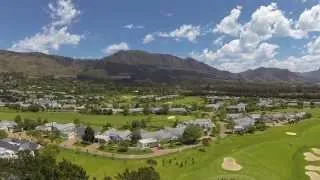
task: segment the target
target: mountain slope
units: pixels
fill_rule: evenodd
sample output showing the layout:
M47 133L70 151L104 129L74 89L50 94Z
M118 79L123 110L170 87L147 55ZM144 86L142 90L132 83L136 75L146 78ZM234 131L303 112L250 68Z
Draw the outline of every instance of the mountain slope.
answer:
M43 76L52 75L60 77L76 77L80 70L78 64L73 59L56 56L51 55L47 55L40 53L19 53L1 50L0 53L0 72L21 72L29 75L36 76Z
M320 82L320 69L318 70L309 72L301 73L302 76L307 80L315 82Z
M221 71L193 59L184 59L169 55L157 54L153 54L141 51L121 51L111 56L96 60L79 60L60 56L48 55L40 53L21 53L6 51L0 51L0 72L21 72L28 75L37 76L53 75L59 77L68 77L90 79L102 79L125 80L134 82L136 81L166 83L178 83L182 81L193 81L198 82L203 81L237 79L237 76L229 72Z
M300 75L298 73L292 72L286 69L270 68L262 68L264 67L256 69L246 71L239 74L241 78L242 79L252 81L290 81L288 82L295 81L304 81L304 78Z

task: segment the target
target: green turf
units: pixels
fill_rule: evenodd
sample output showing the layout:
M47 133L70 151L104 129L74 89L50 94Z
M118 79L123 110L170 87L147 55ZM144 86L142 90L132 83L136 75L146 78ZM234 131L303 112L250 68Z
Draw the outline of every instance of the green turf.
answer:
M35 113L31 112L19 112L8 110L0 110L0 120L12 120L17 116L15 115L20 115L24 118L28 118L35 119L39 118L46 119L51 122L66 123L72 122L76 119L79 119L81 123L92 126L97 127L101 127L107 123L111 123L114 127L118 128L127 123L129 123L134 120L138 120L147 119L151 121L147 125L150 127L158 127L171 126L175 123L175 119L168 119L169 115L151 115L147 116L143 115L130 115L126 116L120 115L109 115L111 116L103 115L87 115L74 112L39 112ZM188 120L192 120L192 116L176 116L176 120L177 119L181 121Z
M216 180L220 177L228 177L237 180L249 180L253 179L260 180L307 180L304 170L304 166L308 163L303 160L303 153L307 151L312 147L319 147L320 143L320 109L312 109L313 118L307 120L292 127L286 127L272 128L262 133L257 133L253 135L235 136L228 137L206 148L206 152L202 152L198 150L190 150L176 154L155 159L158 161L157 169L160 173L163 180ZM75 154L75 152L64 150L60 153L60 158L66 158L84 167L90 175L94 175L100 179L106 174L113 176L117 173L122 171L126 168L135 168L146 165L145 160L115 160L83 154ZM221 169L221 164L224 157L234 157L243 168L240 172L228 172ZM284 133L287 131L296 132L298 136L289 136ZM191 162L193 157L194 163Z

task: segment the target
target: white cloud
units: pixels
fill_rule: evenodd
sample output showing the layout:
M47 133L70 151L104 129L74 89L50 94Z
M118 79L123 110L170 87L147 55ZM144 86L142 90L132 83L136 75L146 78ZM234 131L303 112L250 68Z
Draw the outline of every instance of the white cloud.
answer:
M221 36L219 37L216 39L215 39L213 43L218 46L222 46L224 42L223 43L225 36Z
M126 42L122 42L118 44L114 44L107 47L102 50L102 52L108 55L111 55L118 52L122 50L128 50L130 49L128 44Z
M143 42L143 44L148 44L155 40L154 36L152 34L148 34L144 37Z
M266 6L261 6L253 12L249 21L243 25L237 22L241 13L241 7L238 7L232 10L230 14L221 21L216 27L214 31L237 37L236 39L231 41L224 45L220 49L212 50L207 48L199 52L192 52L190 55L206 63L221 69L228 70L234 72L238 72L262 66L272 66L272 62L279 65L288 63L288 60L279 61L276 57L278 53L279 46L268 42L267 41L274 37L289 37L299 39L306 37L307 33L297 27L292 19L288 19L278 7L276 3L272 3ZM320 43L320 39L313 42L309 43L309 49L313 52L320 51L320 45L317 47ZM218 38L215 42L219 44L222 40ZM298 69L298 67L294 68L291 64L291 69ZM301 61L296 60L297 64ZM311 59L310 57L303 59Z
M55 21L51 24L53 24L53 26L59 26L70 25L75 19L77 17L81 14L80 10L77 10L72 2L72 0L58 0L56 5L51 3L50 2L48 6L51 11L50 14L51 18Z
M218 32L226 34L233 36L238 36L241 29L241 25L238 22L238 20L241 14L241 10L242 8L243 7L239 6L236 8L231 10L230 15L224 17L220 23L216 25L216 28L212 31L217 32Z
M123 27L123 28L127 29L131 29L129 30L134 29L144 29L144 26L140 25L129 24L124 26Z
M315 38L317 39L311 41L307 44L308 52L309 54L313 55L320 54L320 37Z
M319 4L314 6L310 9L306 9L300 16L298 22L297 27L307 32L318 31L320 31L320 6Z
M249 68L259 67L259 63L273 59L277 53L279 46L274 44L264 43L260 44L256 49L247 50L242 47L240 43L240 39L236 39L231 41L216 51L208 50L210 49L204 49L201 53L193 52L189 55L208 64L224 70L228 70L234 72L240 72Z
M55 51L59 50L60 46L63 45L78 45L81 39L81 36L69 33L67 27L63 27L59 29L52 28L48 29L46 28L41 32L31 37L26 37L25 39L21 40L14 44L11 48L11 50L22 52L34 52L32 51L40 52L48 54L50 50L54 50Z
M71 0L58 0L56 4L49 3L50 14L52 21L51 23L43 27L41 32L39 32L32 36L24 38L23 40L20 40L12 45L9 49L10 50L21 52L36 52L49 53L52 51L58 51L62 45L78 45L83 36L77 34L73 34L68 31L70 26L79 15L80 11L76 9Z
M186 39L191 42L196 42L197 39L201 34L200 26L186 25L184 24L178 28L168 33L166 32L162 32L156 33L159 37L168 38L172 38L178 41L178 40L182 39Z

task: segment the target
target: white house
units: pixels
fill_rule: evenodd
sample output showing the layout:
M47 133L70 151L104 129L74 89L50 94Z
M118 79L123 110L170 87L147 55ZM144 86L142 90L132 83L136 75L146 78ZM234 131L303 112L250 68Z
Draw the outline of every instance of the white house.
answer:
M138 142L137 147L141 149L151 148L159 146L159 143L157 139L153 138L150 138L146 139L140 139Z

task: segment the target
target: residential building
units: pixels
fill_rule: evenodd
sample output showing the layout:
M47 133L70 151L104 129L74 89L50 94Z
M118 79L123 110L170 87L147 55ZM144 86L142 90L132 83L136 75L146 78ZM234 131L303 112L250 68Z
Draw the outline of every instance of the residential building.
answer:
M249 117L245 117L245 118L234 119L233 122L234 120L235 125L233 129L234 134L236 132L242 132L246 130L250 127L254 125L255 124L255 120Z
M137 147L141 149L143 149L157 147L159 146L159 141L157 139L151 138L147 138L149 139L140 139L138 142Z
M28 141L19 140L15 139L2 139L4 140L0 140L0 158L8 159L15 158L17 157L17 153L20 151L23 151L28 150L32 153L36 150L40 148L41 146L37 144L32 143Z
M131 140L131 131L129 130L117 130L113 128L111 128L103 133L95 136L95 138L99 141L109 142L110 141L119 142L127 140Z
M17 125L18 124L13 121L9 121L3 120L5 121L0 121L0 130L4 130L8 132L12 132Z

